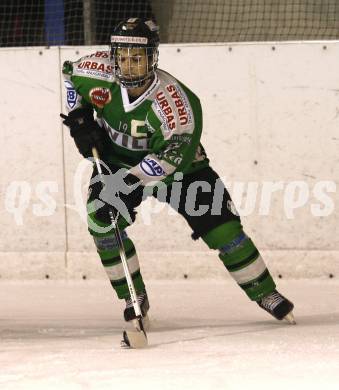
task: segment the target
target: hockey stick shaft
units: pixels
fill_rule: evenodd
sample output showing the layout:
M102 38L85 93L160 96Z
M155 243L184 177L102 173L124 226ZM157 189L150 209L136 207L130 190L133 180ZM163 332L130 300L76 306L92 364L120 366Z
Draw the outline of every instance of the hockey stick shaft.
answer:
M117 222L117 216L114 208L110 206L109 213L110 218L114 231L116 240L118 245L120 257L127 283L129 291L133 306L136 316L140 319L139 323L141 330L145 333L143 328L141 319L142 315L135 288L128 265L127 260L126 254L120 231ZM99 174L100 180L104 187L104 181L101 167L100 162L100 157L96 148L94 146L92 149L92 154Z

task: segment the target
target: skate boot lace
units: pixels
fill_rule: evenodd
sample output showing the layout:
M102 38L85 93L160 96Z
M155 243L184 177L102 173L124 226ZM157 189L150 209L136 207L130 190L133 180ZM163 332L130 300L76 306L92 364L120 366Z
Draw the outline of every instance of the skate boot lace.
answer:
M141 293L137 295L137 300L139 304L140 308L141 306L144 301L146 297L146 293L144 292ZM133 307L132 299L131 298L127 298L129 299L126 299L126 309L132 307Z
M270 311L273 311L284 299L278 292L274 292L270 294L262 299L260 303L261 305Z

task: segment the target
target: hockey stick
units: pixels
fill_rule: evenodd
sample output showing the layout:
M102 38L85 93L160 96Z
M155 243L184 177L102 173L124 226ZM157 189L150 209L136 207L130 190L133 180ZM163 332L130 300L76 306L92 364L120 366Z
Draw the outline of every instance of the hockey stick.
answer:
M142 321L142 314L134 285L128 265L124 246L119 228L117 222L117 216L114 207L109 207L109 216L114 230L116 241L118 245L120 258L122 263L134 310L137 318L132 321L136 331L128 330L123 330L123 339L121 343L121 347L141 348L146 347L148 344L147 336ZM97 150L94 146L91 151L99 174L100 180L103 186L105 185L101 168L99 155Z

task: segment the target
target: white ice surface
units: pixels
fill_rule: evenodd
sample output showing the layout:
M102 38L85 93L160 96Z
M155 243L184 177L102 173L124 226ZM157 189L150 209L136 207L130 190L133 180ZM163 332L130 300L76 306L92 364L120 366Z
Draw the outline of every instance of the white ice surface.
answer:
M174 389L178 390L259 389L339 389L339 281L333 280L311 280L279 281L279 290L294 301L297 325L293 326L275 320L251 302L247 298L232 281L211 280L155 281L148 283L153 330L148 333L149 347L144 350L123 350L119 348L124 323L121 317L123 304L115 298L108 283L87 281L79 282L0 282L0 389L45 389L119 389Z

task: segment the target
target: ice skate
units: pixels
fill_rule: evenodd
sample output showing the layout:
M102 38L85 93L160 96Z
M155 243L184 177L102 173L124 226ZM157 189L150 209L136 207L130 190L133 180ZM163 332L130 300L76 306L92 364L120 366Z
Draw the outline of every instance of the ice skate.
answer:
M149 330L150 324L149 319L147 314L150 307L147 294L145 290L142 291L138 293L137 294L137 298L141 311L143 317L142 320L145 331ZM130 322L133 327L133 322L136 318L135 312L133 306L131 298L127 298L125 300L126 302L126 306L124 312L124 317L125 321Z
M283 319L292 324L296 324L292 311L294 307L293 303L283 296L275 289L273 292L268 295L257 302L258 305L269 313L274 317L279 320Z

